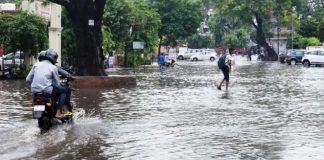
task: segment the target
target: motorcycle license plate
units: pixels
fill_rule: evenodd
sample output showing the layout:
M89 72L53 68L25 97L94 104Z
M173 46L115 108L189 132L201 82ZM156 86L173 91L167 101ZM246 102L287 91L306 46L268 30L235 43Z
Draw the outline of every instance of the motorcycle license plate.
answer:
M34 111L45 111L45 105L34 105Z

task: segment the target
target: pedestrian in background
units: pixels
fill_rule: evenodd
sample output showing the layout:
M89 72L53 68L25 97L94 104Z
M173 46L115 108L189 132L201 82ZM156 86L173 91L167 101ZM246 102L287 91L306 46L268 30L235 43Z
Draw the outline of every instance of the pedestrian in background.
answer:
M229 53L226 53L226 52L220 57L218 61L218 64L219 70L220 68L224 76L223 80L221 81L219 85L217 85L217 89L221 90L221 87L224 81L226 81L226 90L228 90L229 78L229 74L232 68L233 60L232 54L234 53L235 49L233 48L229 48Z

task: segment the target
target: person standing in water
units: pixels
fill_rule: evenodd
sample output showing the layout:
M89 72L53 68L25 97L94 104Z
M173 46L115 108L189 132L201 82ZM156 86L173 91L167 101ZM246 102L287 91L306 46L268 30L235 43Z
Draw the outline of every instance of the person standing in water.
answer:
M229 53L225 53L220 57L218 61L218 64L219 70L220 68L224 76L223 80L221 81L219 85L217 85L217 89L220 90L221 90L221 87L224 81L226 81L226 90L228 90L229 78L229 74L232 68L233 60L232 54L234 53L235 49L233 48L229 48Z

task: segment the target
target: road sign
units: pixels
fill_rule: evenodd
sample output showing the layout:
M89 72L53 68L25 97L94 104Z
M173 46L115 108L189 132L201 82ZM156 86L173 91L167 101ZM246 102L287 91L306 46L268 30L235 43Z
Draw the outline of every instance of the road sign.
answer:
M133 41L133 49L144 49L145 43L146 42L140 41Z

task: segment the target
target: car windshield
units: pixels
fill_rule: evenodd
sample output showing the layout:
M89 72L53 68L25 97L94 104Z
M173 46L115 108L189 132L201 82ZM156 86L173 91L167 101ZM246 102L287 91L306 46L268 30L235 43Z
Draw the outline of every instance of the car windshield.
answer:
M14 55L14 53L10 53L3 56L8 59L12 59ZM23 55L21 52L17 51L16 53L15 51L15 58L20 58L20 55L24 56Z

